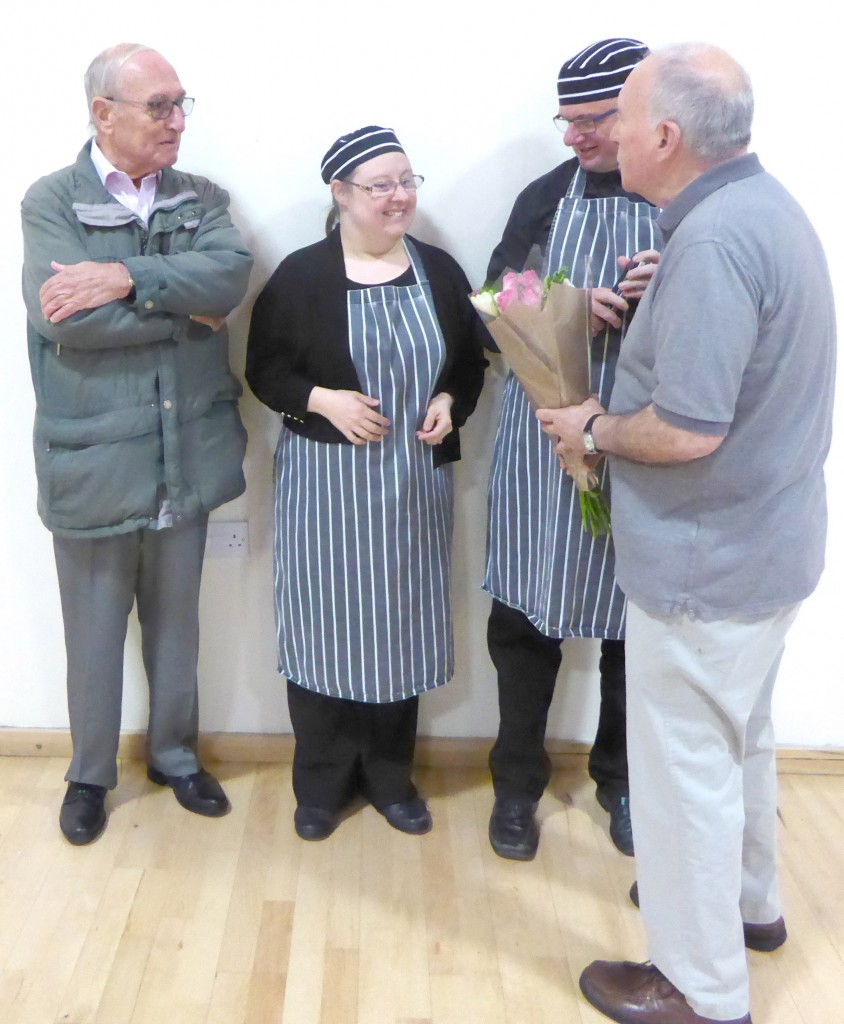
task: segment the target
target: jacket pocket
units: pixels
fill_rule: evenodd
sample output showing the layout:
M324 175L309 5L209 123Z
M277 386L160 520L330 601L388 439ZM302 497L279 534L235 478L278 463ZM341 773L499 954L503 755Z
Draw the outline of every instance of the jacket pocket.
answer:
M180 424L181 434L181 461L185 482L197 495L203 509L211 510L243 493L245 486L242 466L246 448L247 434L240 418L236 401L215 401L204 414Z
M156 435L147 434L114 442L87 445L54 443L36 450L36 467L38 475L42 512L48 525L64 529L100 529L119 526L128 521L152 517L156 514L157 486L162 458L160 440Z

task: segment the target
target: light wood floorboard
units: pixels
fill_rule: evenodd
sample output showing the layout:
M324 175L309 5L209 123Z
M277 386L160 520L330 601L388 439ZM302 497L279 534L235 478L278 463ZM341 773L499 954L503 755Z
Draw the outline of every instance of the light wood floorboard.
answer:
M434 813L435 828L427 837L402 836L369 806L354 806L329 841L303 844L294 832L289 764L227 763L217 768L234 805L226 819L208 820L182 811L169 790L151 785L138 761L122 761L119 788L109 795L110 824L100 841L74 849L58 833L57 814L64 788L64 759L41 757L0 757L0 1024L596 1024L606 1020L581 999L576 981L584 965L596 957L646 959L646 946L638 914L627 899L635 863L613 849L590 782L582 771L558 771L539 809L543 835L537 860L527 864L501 860L489 848L486 829L493 797L483 768L450 766L420 769L418 781ZM791 773L780 778L781 876L790 940L775 954L749 953L755 1024L826 1024L844 1020L844 870L844 776Z

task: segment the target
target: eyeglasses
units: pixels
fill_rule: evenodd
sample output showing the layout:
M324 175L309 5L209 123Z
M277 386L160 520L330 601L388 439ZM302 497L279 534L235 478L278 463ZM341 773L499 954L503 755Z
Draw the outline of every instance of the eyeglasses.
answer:
M564 133L571 127L579 134L584 135L589 135L596 131L599 124L617 112L617 108L613 108L605 113L591 117L585 117L568 120L563 117L559 114L555 115L552 119L559 132Z
M369 194L372 199L392 197L400 186L405 192L415 192L423 183L425 179L422 175L412 175L397 181L383 181L374 183L370 185L364 185L348 180L347 183Z
M112 102L134 105L146 108L153 119L162 121L168 119L172 114L174 107L178 107L184 116L188 116L192 112L195 101L194 97L183 96L175 100L162 97L147 101L133 101L107 96L106 99Z

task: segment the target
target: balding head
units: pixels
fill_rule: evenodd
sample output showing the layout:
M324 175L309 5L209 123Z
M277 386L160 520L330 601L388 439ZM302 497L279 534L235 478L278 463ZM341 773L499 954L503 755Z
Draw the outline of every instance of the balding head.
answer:
M87 69L84 81L91 125L95 126L92 110L93 100L99 96L108 96L116 94L120 72L125 63L140 53L153 52L150 48L142 44L130 43L120 43L105 50L96 56Z
M90 109L98 147L117 170L124 172L137 183L143 177L173 165L177 160L181 135L185 126L185 109L189 113L193 100L188 101L175 69L156 51L132 44L119 46L103 53L91 66L95 69L99 61L98 80L91 83L95 87Z
M619 145L618 160L625 188L643 195L658 206L665 206L692 181L711 167L743 154L749 144L753 107L752 89L746 73L727 53L713 46L693 43L674 46L655 51L633 70L621 91L615 137Z
M671 120L678 125L684 144L692 155L701 161L712 164L721 163L744 152L750 142L753 111L753 95L750 80L743 68L725 51L707 44L691 43L668 47L655 52L647 59L652 63L653 77L649 106L652 124Z

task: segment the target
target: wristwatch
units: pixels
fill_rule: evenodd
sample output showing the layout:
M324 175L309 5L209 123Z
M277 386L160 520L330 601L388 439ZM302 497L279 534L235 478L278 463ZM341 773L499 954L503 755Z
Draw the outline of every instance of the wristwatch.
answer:
M595 413L587 421L583 430L583 441L585 450L589 454L600 454L592 434L592 429L594 422L604 413Z

